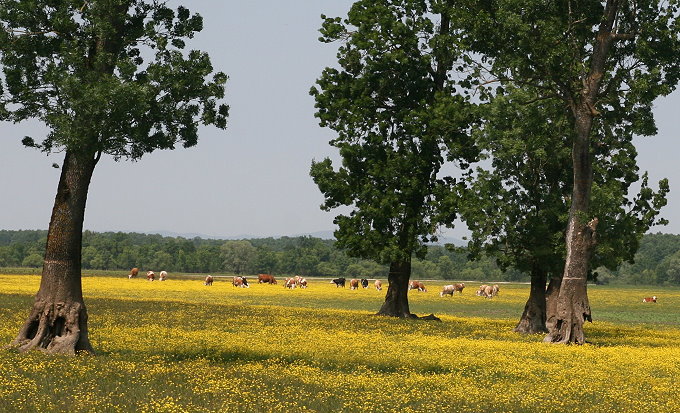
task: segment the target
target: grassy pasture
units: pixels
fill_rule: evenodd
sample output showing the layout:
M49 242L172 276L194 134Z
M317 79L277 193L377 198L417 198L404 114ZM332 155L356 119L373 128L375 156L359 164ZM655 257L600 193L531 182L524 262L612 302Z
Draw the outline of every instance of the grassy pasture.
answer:
M135 279L85 276L83 281L90 318L90 336L99 356L64 357L0 350L0 411L17 412L55 411L90 412L184 412L396 411L413 412L464 411L531 412L590 411L595 412L680 411L680 402L674 389L680 385L680 289L589 286L595 323L585 326L590 344L583 346L559 346L541 343L542 336L522 336L512 333L528 294L528 285L501 285L500 295L491 301L473 295L478 284L468 283L463 295L440 298L438 293L444 282L428 283L428 293L410 292L411 311L422 315L434 313L442 318L442 323L390 319L373 316L383 301L384 291L341 289L322 281L311 281L308 290L286 290L282 286L254 285L248 289L236 289L222 277L210 288L195 279L172 279L162 283ZM0 343L10 343L24 320L39 284L39 276L0 275ZM658 304L641 304L642 297L658 295Z

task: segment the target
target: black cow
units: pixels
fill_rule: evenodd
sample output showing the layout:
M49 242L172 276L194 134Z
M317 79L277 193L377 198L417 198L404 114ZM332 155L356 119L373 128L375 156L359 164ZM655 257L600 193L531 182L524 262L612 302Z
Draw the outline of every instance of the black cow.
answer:
M334 279L329 283L334 283L336 286L336 288L341 286L345 289L345 285L346 279L343 277L335 279Z
M368 288L368 279L362 279L364 278L360 279L360 282L363 288Z

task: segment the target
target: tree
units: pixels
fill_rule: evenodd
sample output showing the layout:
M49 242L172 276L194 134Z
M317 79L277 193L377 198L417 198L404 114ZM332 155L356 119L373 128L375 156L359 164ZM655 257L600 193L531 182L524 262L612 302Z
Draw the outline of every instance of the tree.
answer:
M379 264L389 264L389 285L384 303L377 314L400 317L416 317L410 313L407 294L413 256L422 258L427 251L426 243L436 239L437 230L443 222L453 222L453 216L441 216L440 202L457 182L453 178L443 179L438 176L445 161L457 161L464 167L477 155L469 137L469 128L474 119L472 106L467 98L455 92L462 87L455 81L456 59L456 34L450 24L451 1L389 0L361 0L353 4L346 19L324 17L321 42L343 41L338 53L339 68L326 68L312 90L321 126L333 129L338 137L329 143L338 149L343 163L337 170L329 158L312 164L311 175L325 197L322 209L328 210L349 205L351 213L335 217L337 245L352 256L376 260Z
M461 2L457 22L466 28L465 35L471 51L480 56L478 73L491 75L484 83L488 86L496 80L501 86L511 83L521 87L528 86L541 91L539 98L557 98L564 105L571 130L571 157L573 180L569 202L569 213L565 239L566 251L564 272L559 284L555 313L549 316L547 342L581 343L585 341L583 322L592 320L586 287L586 282L597 237L598 219L591 208L591 196L593 192L594 157L598 146L632 139L633 135L651 135L656 132L651 107L656 97L670 93L676 86L679 74L680 26L678 19L678 2L608 0L604 2L515 0L511 1Z
M482 252L497 256L499 266L504 269L512 267L531 275L530 295L515 331L530 334L547 332L546 284L548 279L560 279L564 268L565 237L564 232L569 211L568 201L572 182L570 124L563 104L557 99L537 99L538 93L526 85L521 89L509 85L503 94L493 98L484 111L485 122L477 137L478 144L490 153L490 168L478 169L476 176L470 178L468 201L462 213L472 233L471 254L478 257ZM594 173L593 212L601 221L598 244L593 257L593 267L604 266L615 271L623 260L631 261L642 236L656 220L660 207L666 204L667 181L660 182L660 192L654 192L648 188L646 176L642 181L641 189L633 203L627 196L631 185L638 180L634 147L631 141L613 141L608 145L601 145L593 154L597 161Z
M21 265L25 267L28 267L37 268L43 265L43 257L40 255L36 253L32 253L24 258Z
M36 348L55 353L93 352L88 336L87 313L83 300L80 275L83 218L88 190L93 172L102 155L107 154L117 159L137 159L156 149L173 149L177 143L189 148L197 143L199 123L225 128L228 107L217 102L224 94L225 74L217 73L209 79L213 70L208 55L199 51L184 52L185 40L202 29L202 18L183 7L173 11L164 2L139 0L56 1L38 0L30 2L16 0L0 0L0 52L4 86L0 96L0 117L13 123L36 118L46 124L50 132L40 143L29 137L23 138L24 145L48 152L65 152L49 228L41 284L30 315L13 342L21 351Z
M254 264L256 258L257 250L249 241L245 240L239 241L226 241L220 248L220 256L223 261L223 268L227 271L233 272L235 275L244 274L251 270Z

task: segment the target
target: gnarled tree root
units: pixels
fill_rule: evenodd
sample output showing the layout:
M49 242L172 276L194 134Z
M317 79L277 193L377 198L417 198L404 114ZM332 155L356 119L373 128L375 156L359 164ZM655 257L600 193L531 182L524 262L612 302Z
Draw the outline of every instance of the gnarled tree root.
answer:
M54 354L69 354L73 355L79 352L95 353L89 341L87 329L87 312L84 304L80 302L51 302L40 300L36 300L30 315L19 333L10 346L16 348L21 352L35 349Z

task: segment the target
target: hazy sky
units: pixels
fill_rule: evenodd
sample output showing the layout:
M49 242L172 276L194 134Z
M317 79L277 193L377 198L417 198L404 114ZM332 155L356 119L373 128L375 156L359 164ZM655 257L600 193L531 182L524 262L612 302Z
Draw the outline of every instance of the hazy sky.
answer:
M253 235L258 236L292 235L333 229L333 214L319 210L323 198L309 176L310 162L336 153L327 145L332 131L320 128L314 116L313 100L307 93L323 68L334 64L337 45L318 43L320 14L344 15L352 2L347 0L240 1L191 0L169 2L186 5L203 16L205 28L188 47L209 52L215 68L228 74L226 101L231 107L227 130L203 128L196 148L156 151L137 162L119 161L104 157L95 170L88 198L84 228L97 231L151 232L160 230L221 236ZM37 122L15 125L3 123L0 130L0 229L47 229L60 171L51 167L53 162L61 164L63 154L47 155L21 146L21 138L26 135L41 138L46 132ZM637 139L641 170L648 170L652 182L667 176L671 183L669 203L662 213L672 224L654 231L680 233L680 169L677 165L679 153L677 117L680 112L680 93L676 92L655 105L659 136ZM447 235L461 236L465 231L460 227Z

